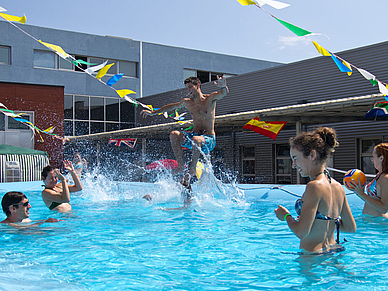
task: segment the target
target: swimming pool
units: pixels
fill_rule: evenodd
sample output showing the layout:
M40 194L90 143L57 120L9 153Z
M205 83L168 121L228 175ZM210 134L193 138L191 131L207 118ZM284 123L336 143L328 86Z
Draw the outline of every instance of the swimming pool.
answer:
M388 220L367 218L361 215L362 203L353 195L348 196L358 227L356 234L341 234L341 242L345 236L347 240L345 252L327 256L300 256L296 254L299 242L284 223L276 219L274 210L280 203L288 207L293 215L294 194L301 194L305 186L285 185L280 189L271 185L212 185L208 183L196 187L197 198L189 209L177 211L163 211L165 207L181 206L179 188L171 181L162 181L157 184L112 182L100 176L95 179L88 178L83 181L85 190L81 193L72 195L72 213L62 214L51 212L45 207L40 197L41 183L36 182L0 184L1 195L10 190L24 190L31 202L30 218L34 220L52 217L64 220L53 224L44 224L40 227L20 230L7 226L1 226L0 277L0 290L235 290L300 289L364 290L368 288L381 289L386 288L387 271L384 267L387 261L387 246L384 239L388 232ZM155 196L152 203L141 198L145 193Z

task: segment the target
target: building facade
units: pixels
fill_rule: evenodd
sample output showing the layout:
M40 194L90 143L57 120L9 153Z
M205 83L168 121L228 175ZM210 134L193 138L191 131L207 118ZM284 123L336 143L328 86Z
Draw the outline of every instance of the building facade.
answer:
M63 96L50 99L58 107L63 106L60 114L53 117L54 112L35 112L34 118L38 125L42 119L54 122L46 125L56 126L56 133L68 136L97 133L130 128L136 126L136 122L133 105L118 96L115 90L105 84L108 79L117 73L123 73L123 77L114 85L115 89L129 89L137 92L130 97L137 98L181 88L186 77L196 75L206 82L211 81L218 74L231 76L276 66L281 64L277 63L219 54L138 41L125 38L87 34L26 25L20 25L26 34L4 21L0 21L0 83L0 91L4 91L2 87L15 86L17 91L28 85L42 86L43 91L49 87L62 88ZM60 46L77 60L94 64L100 64L107 60L114 64L100 82L80 69L86 69L92 65L79 64L79 67L60 57L53 51L41 44L38 40ZM3 92L0 102L15 111L28 110L32 112L38 107L45 108L50 106L45 98L41 99L35 96L33 100L29 100L30 107L23 106L18 102L12 102ZM34 147L34 141L18 146ZM14 100L25 98L17 95ZM8 143L4 139L0 142Z

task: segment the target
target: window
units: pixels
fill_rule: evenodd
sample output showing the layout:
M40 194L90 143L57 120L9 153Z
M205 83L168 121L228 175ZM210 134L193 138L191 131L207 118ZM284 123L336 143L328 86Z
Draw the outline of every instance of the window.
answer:
M66 60L61 57L57 55L56 57L58 58L58 68L61 70L73 70L73 65L70 61Z
M275 147L275 183L282 184L291 184L292 162L289 153L289 145L287 144L276 144Z
M368 139L360 140L361 147L361 169L364 173L368 174L372 174L376 173L376 170L372 161L373 150L376 145L382 142L382 139L378 138L374 139Z
M0 119L0 131L5 131L5 115L3 114L1 114Z
M56 64L55 59L57 55L55 53L46 51L34 50L34 57L33 61L34 67L45 68L50 68L54 69L56 68Z
M242 172L243 180L249 181L253 181L255 176L255 147L253 146L243 146L241 150L242 156Z
M113 60L109 59L107 64L110 64L115 63L109 69L107 73L107 75L113 75L121 73L128 77L137 77L137 63L135 62L117 60ZM90 57L89 60L90 63L100 64L105 62L107 60L106 59Z
M104 132L122 129L127 129L133 127L135 118L134 111L134 105L120 98L112 97L82 96L80 95L65 95L64 105L65 127L65 135L71 136L78 135L83 135L95 133Z
M15 120L12 117L8 117L8 129L11 130L30 130L30 128L26 125L20 122ZM20 117L29 121L31 121L31 116L29 115L24 115L24 114Z
M231 74L221 73L207 71L203 71L190 69L184 69L183 72L183 80L184 80L189 77L196 77L202 82L200 83L205 83L217 80L217 75L220 76L224 75L227 78L235 75Z
M11 64L11 48L7 46L0 46L0 64Z

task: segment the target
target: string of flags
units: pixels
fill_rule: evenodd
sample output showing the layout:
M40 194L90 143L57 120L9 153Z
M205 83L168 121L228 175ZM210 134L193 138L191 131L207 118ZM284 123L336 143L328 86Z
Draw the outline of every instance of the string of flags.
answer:
M376 76L365 70L357 67L341 58L333 53L327 50L314 41L312 41L319 53L325 56L331 57L341 72L346 72L350 76L352 73L352 68L354 68L366 79L371 82L373 86L378 85L379 91L384 95L386 100L388 101L388 86L386 83L382 82L376 78ZM267 5L277 9L282 9L287 7L291 5L279 1L271 0L237 0L240 4L244 6L253 5L259 8L268 14L296 35L299 36L322 35L321 33L313 33L305 29L296 26L292 24L285 21L279 19L275 16L267 11L261 6Z
M0 16L12 25L30 37L54 52L63 59L75 65L79 69L115 91L119 96L135 106L136 107L140 106L144 108L153 110L152 105L146 105L128 96L137 92L129 89L122 89L118 90L112 87L115 84L123 77L122 73L117 74L109 78L106 84L102 79L107 73L110 68L114 63L108 64L108 60L100 64L90 63L83 60L77 60L72 55L67 53L61 46L42 41L37 39L13 23L11 22L17 22L25 25L27 19L26 16L20 17L4 13L6 9L0 6ZM43 142L43 139L39 132L46 133L58 138L65 139L48 131L42 130L36 127L30 121L15 116L11 116L16 120L28 126L34 133L39 133L39 134ZM171 118L178 123L185 124L184 119L185 113L180 115L175 111L172 116L168 116L166 112L158 114L163 116L166 118ZM86 69L83 69L81 65L85 65L90 66ZM2 103L1 105L6 108Z

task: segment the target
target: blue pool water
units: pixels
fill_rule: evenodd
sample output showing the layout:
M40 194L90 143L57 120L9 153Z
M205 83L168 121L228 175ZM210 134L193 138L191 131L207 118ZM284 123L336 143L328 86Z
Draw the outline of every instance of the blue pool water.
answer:
M299 195L303 193L304 186L289 185L279 189L273 189L272 185L242 185L236 186L205 183L197 185L195 189L197 196L192 206L188 210L164 211L165 207L176 207L181 205L179 189L172 181L162 181L156 184L138 183L114 183L100 177L83 181L85 189L81 193L72 195L72 213L62 214L50 211L44 205L40 196L41 187L39 182L0 184L0 195L9 190L24 190L31 202L30 218L34 220L52 217L63 220L53 224L46 223L37 228L15 229L9 226L1 226L0 246L0 290L265 290L269 289L296 290L363 290L368 289L381 290L386 288L387 268L387 246L388 220L361 216L362 204L354 195L348 196L358 227L356 234L341 234L341 241L345 237L348 241L345 245L346 251L338 254L321 256L301 256L297 254L299 242L284 223L276 219L274 211L278 204L286 205L295 216L293 205L296 198L292 193ZM141 198L145 194L154 195L154 202L149 202Z

